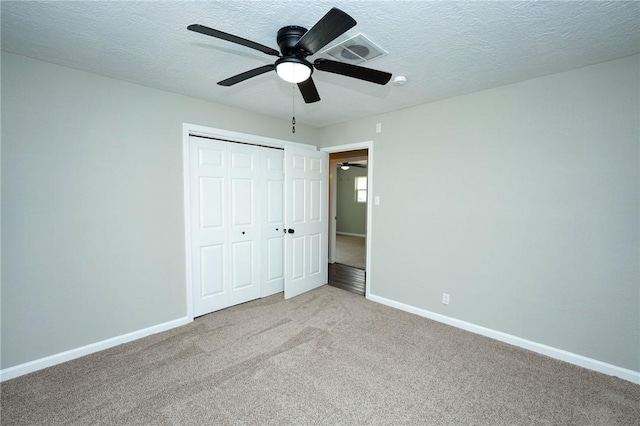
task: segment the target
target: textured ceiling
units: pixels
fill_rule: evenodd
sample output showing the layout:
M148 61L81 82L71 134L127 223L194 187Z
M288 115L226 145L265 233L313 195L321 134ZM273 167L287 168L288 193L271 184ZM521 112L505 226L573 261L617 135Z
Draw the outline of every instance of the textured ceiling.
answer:
M287 119L291 117L294 92L297 121L317 126L324 126L575 68L640 53L640 2L511 2L351 1L225 1L216 2L126 2L104 1L74 2L1 2L1 24L2 50L123 80ZM198 23L240 36L277 49L275 36L278 29L287 25L313 26L331 7L338 7L354 17L359 24L336 41L361 33L388 52L387 56L374 60L364 65L407 77L407 85L399 87L391 83L381 86L319 71L313 74L322 101L305 106L298 91L271 72L230 87L217 86L216 82L241 72L271 63L274 58L244 47L185 30L189 24Z

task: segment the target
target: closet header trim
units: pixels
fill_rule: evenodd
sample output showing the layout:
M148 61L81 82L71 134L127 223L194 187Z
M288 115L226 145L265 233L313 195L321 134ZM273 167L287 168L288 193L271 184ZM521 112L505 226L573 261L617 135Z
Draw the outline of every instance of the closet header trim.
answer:
M195 137L213 140L235 143L239 144L256 146L261 147L279 150L284 150L284 148L264 145L259 144L255 143L244 142L216 137L204 136L202 135L189 133L190 138L191 137Z

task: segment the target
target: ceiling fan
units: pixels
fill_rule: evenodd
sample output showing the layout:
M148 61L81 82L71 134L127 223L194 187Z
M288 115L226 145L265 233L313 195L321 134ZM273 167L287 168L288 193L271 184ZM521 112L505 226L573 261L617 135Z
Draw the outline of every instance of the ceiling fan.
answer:
M341 163L338 163L337 166L341 168L343 170L347 170L351 167L366 168L367 166L368 165L357 163L352 163L345 162Z
M221 31L197 24L189 25L186 29L221 39L260 51L269 55L278 57L273 64L261 66L226 79L216 83L223 86L231 86L273 70L284 80L291 83L297 84L305 102L310 103L319 101L320 97L311 76L314 69L341 75L379 84L384 85L390 80L391 74L386 72L322 58L318 58L312 63L306 60L306 57L313 55L329 43L356 25L356 21L346 13L336 8L332 8L309 30L299 26L286 26L278 30L276 40L281 52L267 46Z

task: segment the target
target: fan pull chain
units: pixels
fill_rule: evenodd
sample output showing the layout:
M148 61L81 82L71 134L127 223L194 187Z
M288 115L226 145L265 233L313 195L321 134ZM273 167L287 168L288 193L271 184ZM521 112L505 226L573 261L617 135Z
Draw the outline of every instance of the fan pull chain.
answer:
M292 133L296 134L295 133L295 126L296 122L295 117L295 85L292 85L292 112L293 110L292 119Z

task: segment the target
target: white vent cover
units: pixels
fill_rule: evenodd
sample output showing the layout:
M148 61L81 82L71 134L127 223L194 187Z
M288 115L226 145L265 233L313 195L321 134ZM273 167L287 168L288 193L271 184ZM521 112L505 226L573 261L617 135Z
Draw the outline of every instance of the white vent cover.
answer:
M320 54L328 56L338 61L356 65L373 59L382 57L387 55L387 53L364 36L364 35L360 33L339 43L321 52Z

